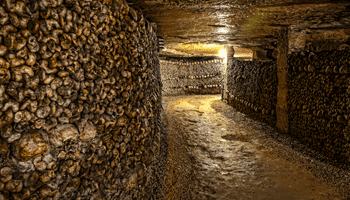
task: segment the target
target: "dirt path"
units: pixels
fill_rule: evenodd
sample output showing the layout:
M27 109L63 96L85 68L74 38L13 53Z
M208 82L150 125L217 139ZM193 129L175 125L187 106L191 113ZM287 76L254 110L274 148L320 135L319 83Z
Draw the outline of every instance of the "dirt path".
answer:
M181 135L182 144L173 145L171 152L176 163L176 156L186 150L189 154L190 161L185 159L187 163L177 164L177 168L172 167L172 172L177 174L177 180L173 179L171 185L175 184L185 186L190 196L182 197L168 196L168 199L231 199L235 200L244 199L258 200L263 199L269 200L310 199L342 199L341 195L328 185L312 175L299 161L301 156L292 149L277 142L265 133L273 130L264 124L251 120L231 107L220 101L220 95L203 96L163 97L163 105L167 118L169 136L173 135L173 144L180 140L175 138ZM192 165L188 167L184 177L179 174L189 161ZM181 150L181 145L188 145ZM182 186L182 192L186 190ZM294 159L292 155L299 158Z

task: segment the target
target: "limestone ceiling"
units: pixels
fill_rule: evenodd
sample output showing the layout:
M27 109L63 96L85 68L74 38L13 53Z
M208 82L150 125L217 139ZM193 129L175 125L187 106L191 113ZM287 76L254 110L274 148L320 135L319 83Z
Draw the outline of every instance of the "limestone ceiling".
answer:
M185 53L189 53L188 48L195 54L200 55L214 55L218 48L214 46L211 52L205 44L227 45L248 48L262 47L267 48L275 48L278 34L281 27L293 27L294 31L308 30L308 32L325 29L350 29L350 2L345 1L319 0L321 1L309 0L141 0L126 0L133 7L137 7L141 8L146 18L158 24L158 34L164 38L166 51L178 54ZM207 50L200 49L205 45ZM187 45L195 46L191 48Z

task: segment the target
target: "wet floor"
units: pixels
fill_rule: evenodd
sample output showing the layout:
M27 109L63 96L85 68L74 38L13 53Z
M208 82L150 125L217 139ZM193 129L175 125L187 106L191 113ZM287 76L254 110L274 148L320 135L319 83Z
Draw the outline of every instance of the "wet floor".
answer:
M268 200L330 199L342 199L341 195L333 188L320 180L295 159L287 155L296 155L293 149L282 145L270 137L265 133L273 130L264 124L252 120L221 101L219 95L205 95L201 96L163 97L163 107L168 118L169 134L185 134L193 169L193 182L190 187L190 199L230 199L237 200L241 199Z

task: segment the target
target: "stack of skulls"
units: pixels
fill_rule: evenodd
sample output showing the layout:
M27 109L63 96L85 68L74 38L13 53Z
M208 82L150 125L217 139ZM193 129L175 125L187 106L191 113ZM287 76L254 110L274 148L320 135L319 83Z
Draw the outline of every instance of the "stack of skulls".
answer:
M289 73L288 114L290 126L290 134L305 144L321 153L331 160L337 162L349 162L350 154L350 131L348 122L350 114L350 73L349 69L350 65L349 60L350 53L348 49L341 51L327 51L312 53L304 52L294 53L288 56Z
M180 83L179 76L180 70L180 66L174 63L167 61L160 61L161 78L163 86L162 89L162 93L164 96L179 95L183 95L185 94L183 88Z
M274 127L276 123L276 110L275 112L277 101L277 72L276 63L270 62L244 61L234 60L230 60L228 64L227 87L229 95L228 96L228 103L242 112L248 114L252 118L266 123Z
M148 198L153 189L152 160L157 160L160 131L161 86L156 34L153 27L143 16L140 10L135 10L129 7L124 0L1 0L0 5L0 78L0 199L107 199Z
M222 77L224 65L220 59L213 60L193 62L188 61L188 64L185 60L162 62L161 70L162 72L163 89L164 95L173 95L196 94L217 94L221 93Z

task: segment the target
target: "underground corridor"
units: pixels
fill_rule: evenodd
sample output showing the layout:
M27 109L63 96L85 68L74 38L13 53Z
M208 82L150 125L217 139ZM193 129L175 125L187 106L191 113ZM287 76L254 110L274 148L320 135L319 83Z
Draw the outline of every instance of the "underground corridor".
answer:
M100 0L0 0L0 200L159 200L350 200L350 2L345 0Z

